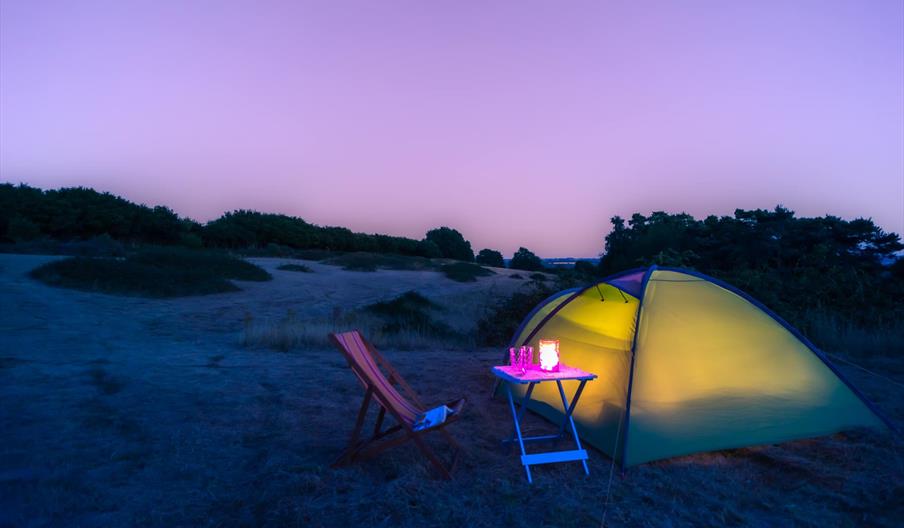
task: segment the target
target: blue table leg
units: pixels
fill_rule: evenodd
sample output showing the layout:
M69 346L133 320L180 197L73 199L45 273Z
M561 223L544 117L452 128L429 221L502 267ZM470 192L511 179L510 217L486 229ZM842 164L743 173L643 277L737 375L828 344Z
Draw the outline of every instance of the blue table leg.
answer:
M579 451L583 449L580 442L573 419L572 414L578 400L585 385L586 381L582 380L570 406L566 396L561 381L556 381L563 404L563 407L566 412L565 418L563 422L563 429L566 423L570 424L573 436ZM586 475L589 475L589 469L586 460L581 460Z
M519 425L523 420L527 407L527 403L530 399L531 395L536 383L529 383L526 391L521 403L520 409L515 417L516 426L516 430L518 429ZM516 438L515 432L509 437L508 442L513 442ZM506 383L507 390L511 393L510 385Z
M515 434L518 440L522 456L523 458L526 454L524 443L520 427L520 421L523 416L527 401L528 401L534 385L533 383L529 384L527 391L521 403L521 412L519 413L516 411L511 391L510 384L506 382L506 392L511 411L514 419ZM528 482L532 484L532 479L529 465L525 464L524 465L527 476Z

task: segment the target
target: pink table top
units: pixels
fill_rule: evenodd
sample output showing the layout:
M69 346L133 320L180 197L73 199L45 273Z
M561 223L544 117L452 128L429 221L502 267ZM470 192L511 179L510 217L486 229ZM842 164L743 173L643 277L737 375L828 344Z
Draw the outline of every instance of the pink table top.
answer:
M589 373L577 368L564 365L560 365L559 372L544 372L538 369L531 369L522 374L520 369L509 366L495 366L491 369L494 375L506 381L521 384L534 383L546 381L583 380L592 380L597 378L596 374Z

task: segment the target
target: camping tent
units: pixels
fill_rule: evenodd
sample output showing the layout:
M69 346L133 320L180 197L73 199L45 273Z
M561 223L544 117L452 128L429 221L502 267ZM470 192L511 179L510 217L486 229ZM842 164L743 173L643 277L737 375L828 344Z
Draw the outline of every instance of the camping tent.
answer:
M574 416L581 438L627 466L684 454L776 442L827 434L854 427L881 425L884 419L805 337L765 306L730 285L691 270L655 267L627 271L588 286L559 292L535 307L516 332L511 346L530 345L537 349L539 339L559 339L561 362L595 373L600 377L586 386ZM528 407L554 422L562 418L561 400L554 384L538 384ZM520 399L526 388L513 385L513 393Z

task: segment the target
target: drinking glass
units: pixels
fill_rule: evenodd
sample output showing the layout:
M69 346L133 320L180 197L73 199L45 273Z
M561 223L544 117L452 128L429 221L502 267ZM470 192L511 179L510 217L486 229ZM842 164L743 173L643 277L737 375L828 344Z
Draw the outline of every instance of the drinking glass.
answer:
M523 375L526 371L528 366L527 351L525 346L521 346L519 350L519 356L518 365Z

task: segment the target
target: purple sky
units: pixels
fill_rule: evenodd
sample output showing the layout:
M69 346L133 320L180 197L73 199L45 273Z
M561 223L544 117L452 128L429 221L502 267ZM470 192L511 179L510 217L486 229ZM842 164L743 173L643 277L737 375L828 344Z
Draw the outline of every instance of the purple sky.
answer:
M521 244L544 256L596 256L612 215L663 210L695 214L731 214L735 208L770 208L780 203L804 215L868 216L890 231L904 231L904 1L594 2L485 2L443 1L379 2L78 1L0 0L0 180L50 187L86 185L144 203L165 205L203 222L237 207L298 215L311 222L421 238L428 228L446 224L458 228L476 248L493 247L509 255Z

